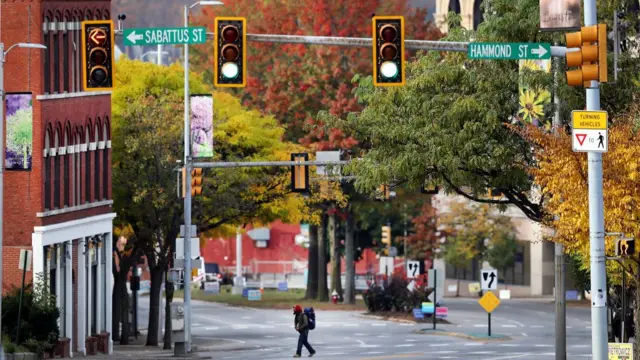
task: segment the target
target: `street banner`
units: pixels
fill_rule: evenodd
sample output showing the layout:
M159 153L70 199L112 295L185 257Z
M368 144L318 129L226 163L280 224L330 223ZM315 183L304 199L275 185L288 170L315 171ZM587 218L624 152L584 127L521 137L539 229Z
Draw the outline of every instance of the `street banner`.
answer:
M213 157L213 98L211 94L194 94L190 96L191 120L191 132L192 154L193 158L202 158Z
M5 99L6 126L5 149L5 169L10 170L31 170L32 164L33 123L33 113L32 94L28 92L20 93L7 93ZM52 142L48 146L53 147Z
M552 119L545 117L545 107L550 104L552 99L551 94L548 90L544 89L536 88L527 83L523 74L526 68L530 71L543 71L550 74L551 68L551 60L519 60L520 79L519 84L519 109L516 118L520 123L530 123L536 126L543 127L547 129L551 129L551 121Z
M581 24L581 0L540 0L540 30L563 30L580 28Z

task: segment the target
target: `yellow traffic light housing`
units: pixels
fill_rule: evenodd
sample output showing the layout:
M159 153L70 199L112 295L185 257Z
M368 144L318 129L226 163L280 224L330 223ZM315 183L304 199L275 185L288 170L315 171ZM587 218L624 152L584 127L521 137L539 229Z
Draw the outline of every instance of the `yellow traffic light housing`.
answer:
M389 246L391 243L391 230L390 226L382 226L382 229L381 242Z
M214 21L214 85L217 87L245 87L247 78L246 71L247 54L246 53L246 18L242 17L216 17Z
M115 69L114 62L114 38L113 21L109 20L89 20L82 22L82 48L81 52L82 56L82 83L84 91L109 91L113 89L114 85L114 73Z
M191 172L191 195L194 196L201 195L202 193L203 175L203 169L201 168L194 168Z
M566 71L567 83L571 86L582 86L589 87L591 81L607 82L607 39L606 24L599 24L590 26L582 27L580 32L566 33L566 48L579 48L580 51L566 52L566 63L568 68L575 67L579 67L580 69Z
M390 198L390 190L389 186L383 184L378 187L377 194L377 199L381 201L389 200Z
M404 20L404 16L374 16L372 20L373 58L373 80L375 86L401 86L405 84Z
M291 167L291 191L301 193L307 193L309 189L309 169L308 165L296 165ZM308 161L308 153L299 153L297 154L291 154L291 160L297 163L304 162Z

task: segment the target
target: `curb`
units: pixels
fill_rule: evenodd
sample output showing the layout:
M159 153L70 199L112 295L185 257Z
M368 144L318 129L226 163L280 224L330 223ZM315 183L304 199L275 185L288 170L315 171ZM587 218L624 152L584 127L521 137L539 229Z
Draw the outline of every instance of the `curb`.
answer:
M499 334L495 334L490 337L486 336L478 336L470 334L451 332L439 330L434 330L424 329L422 330L416 330L412 332L416 334L431 335L448 336L461 338L467 340L480 341L487 342L508 341L513 339L508 336Z

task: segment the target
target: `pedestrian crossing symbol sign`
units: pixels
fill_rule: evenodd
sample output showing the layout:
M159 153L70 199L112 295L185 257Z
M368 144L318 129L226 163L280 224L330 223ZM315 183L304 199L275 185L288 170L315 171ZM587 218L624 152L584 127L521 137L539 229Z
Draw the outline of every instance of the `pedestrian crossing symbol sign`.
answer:
M606 111L572 111L572 148L574 152L596 152L603 153L608 151L608 119Z
M488 291L480 298L479 303L484 309L487 313L492 313L497 307L500 303L500 301L498 297L492 292Z

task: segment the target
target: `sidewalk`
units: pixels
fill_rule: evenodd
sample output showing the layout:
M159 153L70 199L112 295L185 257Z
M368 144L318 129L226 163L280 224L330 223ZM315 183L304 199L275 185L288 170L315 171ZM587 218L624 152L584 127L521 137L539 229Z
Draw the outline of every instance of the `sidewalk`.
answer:
M192 353L182 357L174 357L173 350L162 350L162 344L157 347L153 347L145 346L146 336L139 336L137 340L133 339L130 341L130 345L120 345L114 344L114 351L112 355L103 355L92 356L89 358L98 360L107 359L121 359L144 360L169 359L177 360L182 359L187 359L191 360L198 359L211 359L211 357L200 353L206 351L225 350L234 347L235 343L225 339L217 339L197 337L193 337Z

